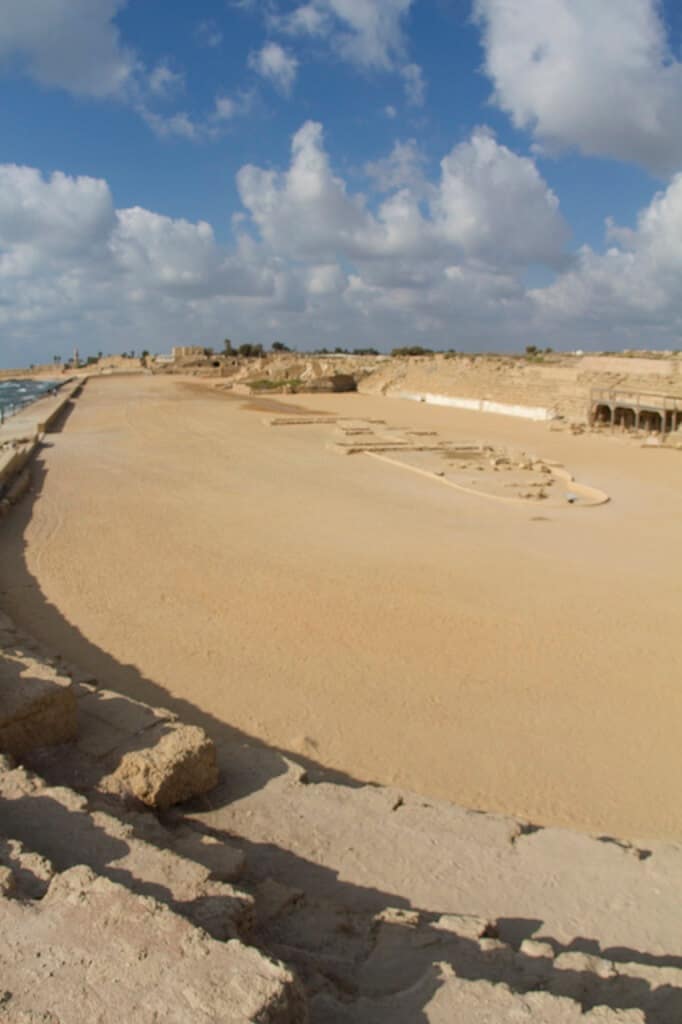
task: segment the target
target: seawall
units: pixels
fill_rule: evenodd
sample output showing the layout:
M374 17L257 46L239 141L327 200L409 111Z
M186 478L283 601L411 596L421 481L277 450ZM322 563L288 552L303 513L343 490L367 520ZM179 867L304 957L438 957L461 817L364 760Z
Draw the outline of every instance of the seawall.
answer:
M86 378L66 380L57 393L36 400L5 420L0 426L0 516L25 493L30 483L30 460L38 448L43 434L53 428L73 400L80 393Z

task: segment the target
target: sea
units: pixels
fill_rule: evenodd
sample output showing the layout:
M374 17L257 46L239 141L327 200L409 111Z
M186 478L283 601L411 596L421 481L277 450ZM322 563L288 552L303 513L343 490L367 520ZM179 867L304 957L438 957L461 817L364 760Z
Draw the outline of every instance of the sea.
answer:
M0 381L0 413L5 418L17 412L25 406L57 388L63 382L55 380L9 379Z

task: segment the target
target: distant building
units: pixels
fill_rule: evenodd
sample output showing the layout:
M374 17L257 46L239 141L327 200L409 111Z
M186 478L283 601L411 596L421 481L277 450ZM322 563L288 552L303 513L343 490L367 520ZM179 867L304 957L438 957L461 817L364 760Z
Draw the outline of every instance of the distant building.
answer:
M175 346L172 350L173 359L176 361L180 359L194 357L199 357L204 355L204 346Z

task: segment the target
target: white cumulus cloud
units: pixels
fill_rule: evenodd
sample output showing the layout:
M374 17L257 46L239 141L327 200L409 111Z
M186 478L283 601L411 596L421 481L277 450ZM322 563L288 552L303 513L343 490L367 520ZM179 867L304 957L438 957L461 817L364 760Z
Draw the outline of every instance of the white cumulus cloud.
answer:
M291 92L296 76L299 62L295 56L287 51L279 44L275 42L268 42L260 50L252 52L249 56L249 66L263 77L269 80L283 93L287 95Z
M567 229L556 198L529 157L518 156L481 128L447 152L435 177L426 175L427 165L414 140L397 144L387 158L372 165L369 194L358 193L335 169L326 148L322 126L308 121L293 135L290 163L279 171L247 164L236 179L244 212L233 220L233 241L223 246L210 223L189 221L142 208L117 209L106 181L57 173L46 177L34 168L0 164L0 363L18 365L70 350L76 342L83 351L165 348L181 339L216 345L226 336L269 342L276 338L301 345L372 344L384 347L411 341L462 348L519 347L533 340L556 347L565 339L582 346L646 342L674 347L682 329L682 247L682 175L675 176L642 212L633 230L608 223L605 251L585 248L570 261L566 254ZM528 291L524 282L529 267L542 263L554 272L553 284Z
M3 363L19 365L80 345L81 350L161 348L189 337L211 345L227 334L266 341L278 337L304 344L397 343L414 339L415 332L427 332L429 343L449 343L454 316L472 341L517 313L513 323L534 308L522 287L519 260L553 257L562 222L548 189L522 158L516 158L487 135L475 135L445 157L439 179L430 184L414 142L396 148L383 171L385 193L374 209L367 197L352 190L331 164L320 125L308 122L293 136L290 166L280 172L246 165L237 175L245 213L234 221L235 238L229 246L218 244L212 225L192 222L138 207L117 210L105 181L57 173L46 178L33 168L0 166L0 329ZM531 232L523 252L503 238L492 239L489 212L510 191L518 220L507 217L504 230L522 236L529 219L544 225L547 239Z
M417 64L411 63L402 67L400 72L403 79L406 98L408 105L417 107L424 105L426 93L426 86L422 70Z
M189 140L195 140L203 134L204 126L194 121L188 113L182 111L169 115L164 115L152 110L143 103L138 108L138 113L159 138L168 138L177 137Z
M218 122L226 120L224 101L219 99L213 112L193 118L186 111L168 109L170 100L185 89L185 77L183 71L173 69L165 59L152 68L147 68L134 51L123 42L115 17L125 7L127 0L9 0L3 0L0 12L0 73L12 73L17 70L44 86L61 89L76 95L98 100L115 100L135 111L159 137L192 140L216 136ZM244 112L244 96L234 100L234 114ZM205 31L202 37L210 45L217 45L215 32L207 37ZM212 28L212 23L202 23L204 27Z
M378 189L382 192L388 192L408 186L416 195L424 195L428 190L428 185L424 173L425 158L415 139L410 139L404 142L397 141L388 157L370 162L365 166L365 173L375 182Z
M46 0L42 3L32 3L25 0L3 0L0 22L0 62L18 58L28 74L43 85L61 87L75 94L100 97L122 95L136 71L136 58L123 44L113 18L125 4L125 0Z
M459 244L465 251L494 264L529 264L537 262L553 265L562 262L568 237L568 228L560 214L558 199L543 180L532 159L519 156L497 142L490 132L478 128L467 142L456 147L441 163L442 175L439 192L433 203L435 216L444 237Z
M106 181L85 177L71 177L58 172L45 179L35 168L0 164L0 362L16 365L51 357L53 351L68 351L76 342L96 348L161 347L165 336L178 339L204 325L216 330L227 304L273 301L286 292L281 276L247 243L228 250L216 243L211 226L167 217L139 208L116 210Z
M161 62L151 71L148 77L148 85L152 94L158 97L166 97L176 92L184 89L184 75L171 69L166 62Z
M87 177L70 177L57 171L45 179L36 169L11 165L0 165L0 250L3 260L24 252L31 252L31 263L69 258L74 252L79 257L105 243L115 225L115 213L109 190L105 182Z
M550 150L575 146L584 153L635 162L657 174L667 174L682 166L682 65L670 52L658 0L475 0L474 11L483 28L486 71L494 83L494 99L510 115L516 126L533 131L539 143Z
M214 109L211 120L215 122L221 122L230 121L238 117L247 115L252 109L254 102L254 94L250 92L241 92L233 96L222 95L216 96Z
M414 0L308 0L285 15L271 16L271 24L283 31L293 34L324 36L329 40L335 50L347 60L364 66L387 69L394 65L396 58L402 57L406 47L403 26L403 22Z
M623 229L607 221L607 248L601 254L586 246L580 251L578 265L549 286L532 292L531 296L542 315L555 317L559 322L587 323L599 333L615 329L630 340L631 332L641 332L643 326L654 332L654 337L664 337L667 329L670 347L679 347L675 343L682 332L682 293L679 286L682 274L682 174L676 174L666 190L655 195L650 204L641 212L635 229ZM640 344L647 344L649 337L638 333Z
M242 201L266 242L276 250L325 263L340 254L358 260L399 257L404 259L432 257L486 259L493 265L561 262L568 230L560 214L558 202L530 159L515 155L483 130L476 131L468 141L459 145L442 161L440 181L427 186L420 171L421 160L414 141L397 145L388 159L369 166L370 174L392 192L372 215L362 194L350 194L345 182L333 172L324 146L322 125L309 121L293 136L291 165L284 174L247 165L238 174L237 183Z
M242 202L250 214L262 237L274 250L320 262L334 261L336 251L353 249L354 240L366 230L368 219L361 197L353 198L347 194L345 183L333 174L323 143L322 125L308 121L294 136L292 143L292 160L288 171L282 173L247 165L238 172L237 183Z

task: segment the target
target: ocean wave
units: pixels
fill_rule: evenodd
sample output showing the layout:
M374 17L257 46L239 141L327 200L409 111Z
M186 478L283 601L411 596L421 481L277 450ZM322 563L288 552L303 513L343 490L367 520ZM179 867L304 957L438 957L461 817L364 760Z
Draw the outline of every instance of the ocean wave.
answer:
M4 381L0 381L0 410L4 416L10 415L51 391L60 383L56 381L37 381L9 379Z

